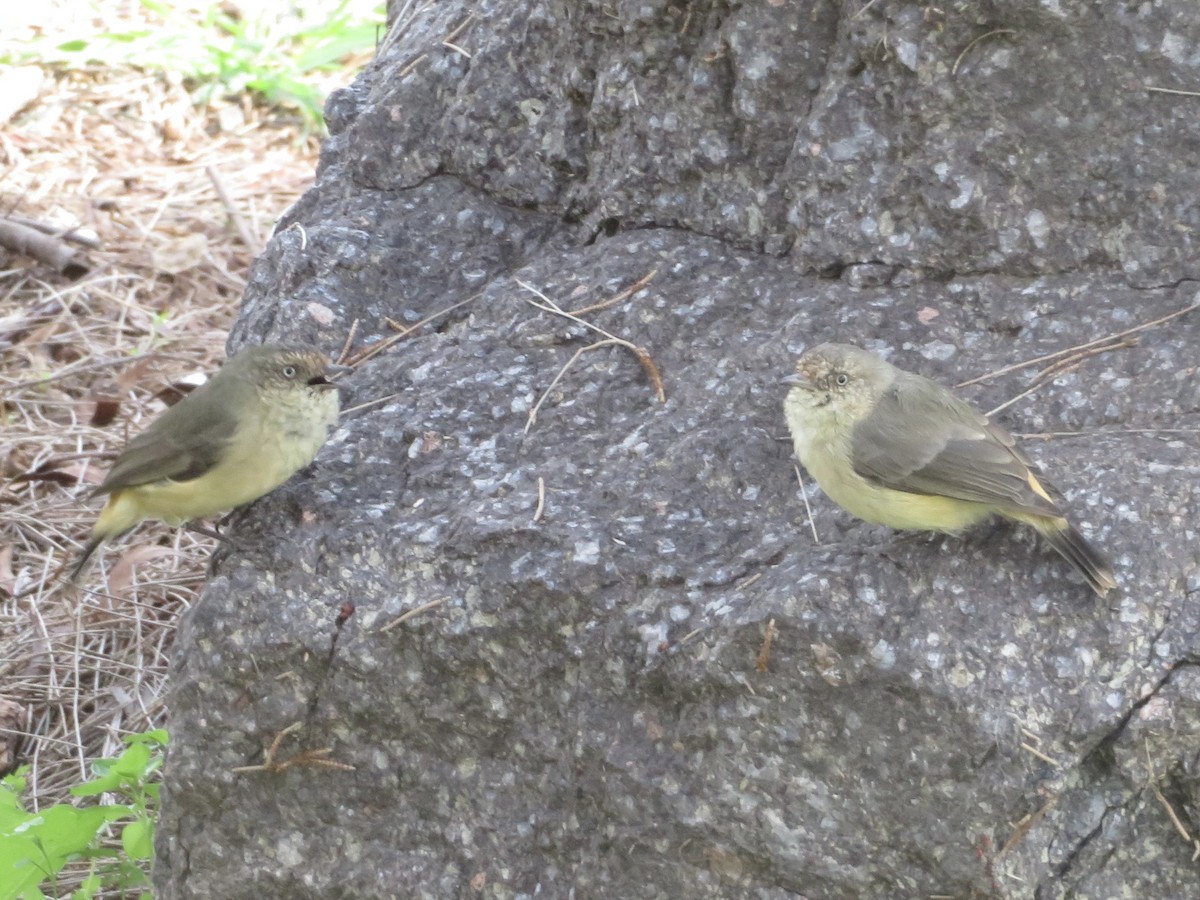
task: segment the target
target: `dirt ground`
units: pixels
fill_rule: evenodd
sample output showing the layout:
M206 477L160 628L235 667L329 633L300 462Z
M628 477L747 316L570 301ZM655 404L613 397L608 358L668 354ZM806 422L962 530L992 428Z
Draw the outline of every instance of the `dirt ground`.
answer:
M100 550L75 590L64 584L62 575L80 550L102 502L88 496L121 446L164 409L163 388L218 367L252 259L262 249L278 216L312 183L318 143L304 135L299 117L240 98L199 109L180 79L129 68L98 67L81 73L41 68L42 80L18 110L0 105L0 199L3 217L47 228L52 252L30 255L0 249L0 716L0 774L29 762L30 809L66 800L68 786L92 776L88 761L121 753L123 736L165 724L164 689L174 629L201 585L212 541L184 530L149 523ZM347 64L342 83L348 83L361 60Z

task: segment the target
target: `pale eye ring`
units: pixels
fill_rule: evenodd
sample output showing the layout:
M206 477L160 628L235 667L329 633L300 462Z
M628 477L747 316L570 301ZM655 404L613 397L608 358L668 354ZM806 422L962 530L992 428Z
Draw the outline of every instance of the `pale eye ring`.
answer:
M283 367L282 372L285 378L294 378L297 372L296 368L291 365L287 365Z
M835 381L838 386L844 386L849 382L849 377L844 373L839 373L836 377Z

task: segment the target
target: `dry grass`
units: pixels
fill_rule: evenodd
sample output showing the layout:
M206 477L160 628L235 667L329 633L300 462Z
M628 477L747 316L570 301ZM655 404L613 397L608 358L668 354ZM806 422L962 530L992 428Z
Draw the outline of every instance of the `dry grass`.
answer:
M48 74L37 99L0 128L0 200L4 212L95 233L98 249L83 251L91 270L74 281L30 260L0 252L0 403L0 713L0 767L9 749L18 763L31 762L32 808L64 801L68 785L90 777L89 759L119 754L122 736L164 724L164 687L175 625L201 585L211 541L155 524L103 548L75 591L62 584L62 573L84 541L100 503L87 500L88 488L101 480L107 458L165 407L154 393L183 375L213 370L223 358L224 337L236 312L246 270L277 218L311 182L317 151L295 128L274 127L261 111L242 105L243 126L222 131L215 110L196 109L183 87L167 78L133 70L105 69L87 73ZM207 169L215 171L256 246L247 247ZM103 428L92 424L98 397L119 400L116 418Z

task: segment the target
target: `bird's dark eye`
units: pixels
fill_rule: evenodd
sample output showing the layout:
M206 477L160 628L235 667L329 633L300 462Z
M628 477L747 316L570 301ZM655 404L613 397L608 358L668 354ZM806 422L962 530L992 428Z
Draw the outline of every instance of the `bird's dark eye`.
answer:
M844 386L848 383L849 379L848 375L844 373L838 373L835 379L836 384L839 386Z
M291 365L283 366L282 373L286 378L290 379L296 377L297 371L295 367Z

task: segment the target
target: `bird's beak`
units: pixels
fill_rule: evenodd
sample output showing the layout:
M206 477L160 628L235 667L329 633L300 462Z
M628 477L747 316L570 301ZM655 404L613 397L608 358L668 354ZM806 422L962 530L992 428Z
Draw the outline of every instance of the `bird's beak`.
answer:
M812 382L808 377L797 372L794 372L781 379L781 383L790 386L812 387Z
M325 366L325 371L309 380L308 383L312 387L336 389L342 386L331 380L329 376L336 376L345 374L353 371L352 367L333 364Z

